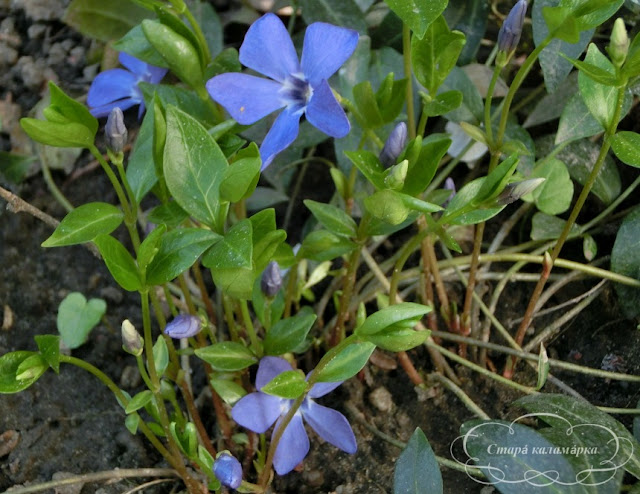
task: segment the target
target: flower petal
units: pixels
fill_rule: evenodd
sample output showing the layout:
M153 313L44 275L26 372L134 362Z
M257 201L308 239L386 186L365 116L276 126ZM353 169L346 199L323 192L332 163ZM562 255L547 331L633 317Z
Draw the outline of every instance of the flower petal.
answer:
M130 71L135 74L141 76L147 73L147 68L149 65L143 61L129 54L124 52L120 52L118 58L120 63Z
M123 69L111 69L97 75L90 87L87 98L87 104L91 107L97 107L123 98L132 97L141 97L137 84L137 77L132 73Z
M321 397L329 393L335 389L343 383L343 381L339 381L337 382L318 382L314 384L308 394L309 398L316 398Z
M279 93L282 85L271 80L240 73L225 73L212 78L205 84L210 95L214 100L222 105L237 122L243 125L251 124L285 105Z
M281 405L282 399L277 397L258 392L247 394L236 403L232 409L231 414L235 422L244 427L257 433L263 433L272 426L281 413Z
M300 72L300 67L295 49L288 32L281 20L274 14L268 13L252 24L247 33L239 52L239 59L242 64L258 72L281 82L290 74Z
M310 25L306 31L304 41L301 64L303 73L312 86L316 86L324 79L329 79L352 54L357 46L359 35L356 31L321 22L317 22Z
M309 440L300 414L296 413L284 431L278 444L274 457L273 464L276 471L279 475L284 475L291 471L305 458L309 450ZM279 420L274 431L278 429L281 420Z
M343 414L335 410L319 405L311 400L305 400L301 410L305 420L320 437L331 444L344 451L351 454L357 452L357 443L352 429L349 423Z
M278 357L266 356L260 360L255 383L257 389L260 390L274 378L283 372L293 370L292 366L284 359Z
M325 133L332 137L340 138L346 136L350 130L350 123L344 111L333 95L332 91L326 80L322 80L319 85L313 88L314 90L313 94L306 109L307 120L316 127Z
M270 130L267 134L260 148L260 153L263 161L261 169L263 170L272 162L276 155L285 149L296 139L298 132L300 115L295 111L287 108L278 116Z
M108 103L107 104L91 108L90 107L90 112L94 117L99 118L104 117L109 115L113 108L118 107L123 111L124 111L141 102L136 99L132 98L125 98L123 99Z

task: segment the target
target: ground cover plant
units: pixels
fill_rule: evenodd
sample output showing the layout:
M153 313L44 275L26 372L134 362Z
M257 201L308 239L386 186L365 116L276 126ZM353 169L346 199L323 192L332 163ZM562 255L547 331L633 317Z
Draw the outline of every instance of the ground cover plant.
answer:
M640 142L633 117L639 92L640 48L635 1L588 0L484 1L322 0L218 5L201 1L123 0L106 5L92 0L71 1L64 22L91 39L103 65L82 97L49 80L47 99L19 125L32 140L47 147L79 150L73 157L90 156L103 173L115 203L99 196L73 207L41 159L42 174L51 193L68 212L59 222L11 191L27 179L32 157L3 150L1 195L14 212L28 212L56 228L41 244L45 250L81 245L101 259L118 287L131 295L139 307L117 320L126 361L134 366L139 383L127 387L100 368L109 364L77 357L92 342L97 326L113 324L108 302L73 290L59 302L56 330L37 334L30 350L9 344L0 359L0 394L32 391L48 370L63 375L71 365L86 371L112 391L129 434L145 437L164 463L155 474L178 478L171 487L191 493L232 490L240 492L320 492L337 490L329 477L313 484L299 474L319 444L328 443L321 470L362 455L362 430L381 440L388 469L379 489L401 493L458 492L492 486L500 492L634 492L640 488L639 406L640 356L636 326L640 310L640 216L637 195ZM402 390L406 413L418 413L426 400L447 395L462 412L455 431L435 444L420 426L393 438L362 411L364 403L340 399L353 381L374 388L378 379ZM563 339L571 322L590 312L606 293L611 327L625 327L621 337L601 329L575 337L601 343L594 366L576 350L564 351ZM87 481L88 477L14 488L18 493ZM17 446L17 436L3 434L4 456ZM606 350L622 337L625 354ZM3 329L11 329L11 317L5 304ZM517 305L509 298L515 285L522 295ZM372 492L355 481L351 492ZM582 387L593 382L602 394ZM392 409L377 399L378 411Z

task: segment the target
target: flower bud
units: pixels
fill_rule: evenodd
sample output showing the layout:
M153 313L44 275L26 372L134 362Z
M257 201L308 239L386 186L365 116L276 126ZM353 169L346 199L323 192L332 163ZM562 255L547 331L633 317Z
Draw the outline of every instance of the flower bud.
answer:
M390 189L395 190L400 190L404 185L405 181L408 171L408 160L403 160L400 164L395 165L388 169L388 173L384 180L385 185Z
M607 47L607 51L614 65L618 67L622 66L626 58L630 44L625 24L623 18L617 18L614 24L610 39L610 43Z
M444 183L443 188L446 190L450 190L451 192L445 201L442 206L446 207L456 194L456 189L455 184L452 178L451 177L447 177Z
M124 123L124 118L122 110L118 107L114 107L109 114L107 120L105 128L105 135L107 148L114 153L118 153L122 152L127 141L128 133L127 129Z
M506 55L506 60L508 60L515 50L519 42L521 35L527 9L527 0L519 0L509 13L502 25L498 35L498 49Z
M546 180L543 178L535 178L508 184L496 199L497 204L502 205L506 205L516 201L525 195L530 193Z
M401 122L395 126L387 139L379 156L379 159L385 168L389 167L396 164L397 159L406 146L407 138L407 127L405 123Z
M242 468L240 462L233 456L226 451L222 451L218 456L214 462L213 467L213 472L223 486L233 489L237 489L242 484Z
M121 333L123 345L123 349L127 352L137 357L141 355L143 351L143 345L144 341L131 322L127 318L122 322L121 329Z
M164 333L172 338L177 339L188 338L193 336L200 332L202 325L201 319L199 317L191 315L180 314L174 318L171 322L169 322L165 328Z
M261 290L266 297L273 298L278 292L282 285L282 277L279 265L276 261L271 261L267 266L263 272L260 284Z

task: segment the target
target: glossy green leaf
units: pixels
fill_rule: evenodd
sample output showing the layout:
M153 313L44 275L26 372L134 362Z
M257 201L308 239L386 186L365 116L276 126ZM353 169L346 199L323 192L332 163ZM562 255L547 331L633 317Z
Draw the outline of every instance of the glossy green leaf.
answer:
M167 202L169 203L159 205L154 208L148 213L147 218L148 221L157 225L162 224L167 226L167 228L174 228L180 225L183 221L187 219L189 215L174 201Z
M56 335L36 335L34 338L35 340L41 355L48 365L58 374L60 365L60 336Z
M220 185L220 194L222 199L231 202L237 202L244 198L250 197L257 185L259 179L262 162L258 148L255 143L251 143L248 148L242 150L237 153L236 160L227 167L224 173L224 177Z
M430 334L430 331L417 331L410 328L399 327L363 337L363 340L370 342L382 349L393 352L398 352L407 351L424 343Z
M518 155L512 155L501 163L492 171L488 175L483 182L472 202L475 205L479 205L485 202L487 202L497 197L515 171L518 163Z
M265 354L277 356L293 351L303 343L315 321L317 317L309 307L305 307L294 316L281 320L274 324L268 332L264 340L264 348Z
M428 2L417 0L386 0L387 5L398 15L403 22L407 24L418 38L423 38L429 27L442 13L445 9L447 5L447 0L432 0Z
M15 352L10 352L0 356L0 394L10 394L20 392L29 387L45 372L48 367L43 359L42 361L43 365L32 366L33 372L27 379L17 379L17 375L19 370L23 371L22 364L30 358L32 363L34 357L42 359L38 353L29 351L17 351Z
M169 362L169 357L168 348L165 339L162 335L159 335L153 347L153 354L156 373L159 377L163 376L168 366Z
M125 411L127 414L131 414L144 407L153 399L153 393L149 390L143 390L135 395L128 403L126 407L125 406Z
M159 285L172 280L180 274L191 267L204 251L223 237L209 230L198 228L177 228L164 235L159 244L158 250L146 271L146 281L148 285Z
M449 74L441 86L439 91L442 93L455 90L462 93L462 104L456 109L446 114L445 119L458 123L463 121L473 123L477 123L481 122L483 118L484 106L483 100L477 88L466 73L460 67L454 67Z
M426 437L420 428L416 428L407 445L398 458L396 462L394 474L394 494L420 494L424 493L437 494L443 493L443 481L439 466L434 453Z
M459 64L463 66L474 61L486 32L490 9L490 5L483 0L449 0L448 5L443 14L448 24L451 28L459 31L465 34L466 42L459 57Z
M246 390L239 384L231 380L222 378L211 377L210 382L214 389L226 404L232 406L241 398L247 394Z
M355 115L361 127L365 129L375 129L383 125L384 121L379 107L370 81L364 81L353 86L353 96L356 109Z
M424 37L414 36L411 41L411 59L416 79L428 90L430 95L436 95L439 88L455 65L465 43L465 37L463 33L450 30L444 17L439 15L428 27Z
M111 274L118 284L127 291L138 291L142 286L136 262L124 246L116 239L109 235L100 235L94 241L98 247L105 263Z
M86 148L90 147L93 143L95 135L90 132L85 126L74 122L61 123L57 123L30 118L21 118L20 124L29 137L35 141L48 145L56 147L77 147Z
M579 72L578 82L581 96L584 102L591 113L603 128L609 128L612 123L616 109L618 88L597 82L582 70ZM599 68L604 72L609 72L615 79L615 70L612 63L599 51L595 44L591 43L589 46L585 60L586 62L594 65Z
M149 105L142 122L138 135L127 163L126 176L135 198L138 204L154 186L158 181L158 176L154 159L154 126L155 112L154 105Z
M68 349L73 349L77 348L86 342L89 333L100 321L106 310L106 304L104 300L95 298L88 300L80 292L72 292L63 299L58 308L57 321L57 328L64 344Z
M290 371L285 371L274 378L261 388L261 391L267 394L288 399L296 399L304 393L307 387L307 383L303 372L299 370L292 370Z
M347 238L338 236L327 230L318 230L312 232L305 237L302 243L302 247L305 257L318 261L324 261L331 260L348 253L358 246Z
M593 116L584 102L580 94L576 93L569 99L561 115L557 133L555 139L555 144L561 144L565 142L593 136L604 131L603 127Z
M148 109L153 104L155 94L163 108L173 105L205 125L213 125L215 122L215 118L211 111L209 105L205 105L195 91L178 86L166 84L152 84L140 81L137 86L142 90Z
M146 237L140 245L138 249L137 260L137 264L141 272L145 273L148 266L158 252L159 248L159 244L166 232L166 226L162 224L152 230Z
M79 244L91 241L101 234L108 234L115 230L123 221L124 215L120 209L110 204L99 202L91 202L78 207L67 214L50 237L42 243L42 247L55 247Z
M459 190L451 200L448 205L445 212L446 218L443 219L443 223L450 224L461 225L476 224L489 219L499 213L505 206L483 209L478 209L470 207L470 203L477 195L486 177L481 177L468 183Z
M362 336L375 334L385 330L392 326L400 324L405 327L412 328L423 316L431 311L430 307L419 304L406 302L387 307L374 313L368 317L362 325L355 329L355 333Z
M354 220L346 213L343 210L331 205L318 202L311 200L303 200L305 206L311 211L313 215L323 226L337 235L351 237L357 236L357 226Z
M539 210L549 215L556 215L564 212L569 209L573 195L573 185L566 165L561 161L555 158L551 158L546 160L539 166L535 168L530 178L545 178L545 181L534 190L532 195Z
M637 168L640 167L640 134L629 131L619 131L612 139L611 146L617 158L626 164Z
M452 90L437 94L433 99L425 99L423 109L427 117L440 116L455 110L462 104L463 96L461 92L456 90Z
M218 213L220 206L219 187L227 167L227 161L217 144L209 135L204 127L190 116L172 105L167 110L167 134L164 155L164 172L169 190L183 209L199 220L211 226L216 226L218 222Z
M385 123L389 123L394 122L402 110L405 102L406 92L406 79L402 79L394 80L394 73L389 73L380 86L376 94L376 101L382 118Z
M154 66L168 68L168 64L153 46L149 42L144 33L140 24L137 24L122 37L113 44L113 48L119 51L127 53L142 61Z
M347 151L345 154L349 159L370 182L378 189L385 189L384 178L384 170L379 160L376 155L369 151Z
M72 0L66 11L63 19L65 23L89 38L94 38L106 42L122 37L133 27L144 19L153 16L152 12L132 3L128 0L111 0L107 2L100 0Z
M245 346L236 342L222 342L195 350L195 355L211 365L214 370L225 371L229 372L242 370L252 365L258 361L257 357Z
M362 12L354 0L305 0L304 8L302 8L302 16L306 24L308 25L314 22L324 22L338 26L348 27L356 30L363 34L367 33L367 26Z
M637 250L640 249L640 208L637 207L625 217L617 233L614 245L611 254L611 270L619 274L625 275L635 279L640 280L640 257ZM638 316L640 313L640 289L619 284L615 285L619 303L626 317L631 318Z
M317 382L333 382L344 381L356 375L366 364L370 356L375 349L375 345L369 342L357 342L349 345L331 359L327 365L314 377Z
M435 175L441 160L451 144L451 140L447 134L433 134L423 140L417 159L410 161L402 192L411 196L416 196L425 191Z

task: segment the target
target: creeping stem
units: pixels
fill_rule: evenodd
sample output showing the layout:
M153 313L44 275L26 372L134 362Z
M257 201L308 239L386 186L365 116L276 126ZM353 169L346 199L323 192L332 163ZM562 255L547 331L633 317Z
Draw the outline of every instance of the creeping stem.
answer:
M403 45L403 56L405 77L407 78L406 89L407 119L407 123L409 139L414 139L416 136L416 128L414 107L413 100L413 82L412 75L411 52L411 32L409 26L404 23L402 37Z

